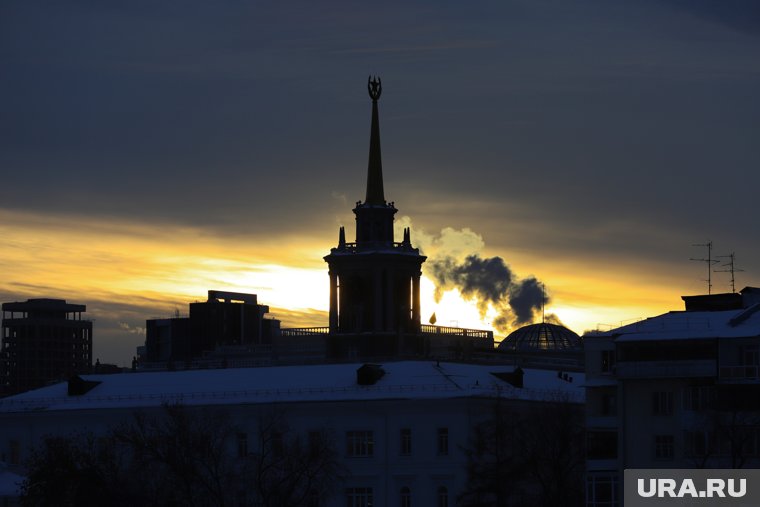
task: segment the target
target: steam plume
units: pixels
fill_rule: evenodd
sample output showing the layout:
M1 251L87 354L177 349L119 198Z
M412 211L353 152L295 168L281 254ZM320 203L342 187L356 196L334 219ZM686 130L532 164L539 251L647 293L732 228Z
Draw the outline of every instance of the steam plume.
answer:
M514 328L533 322L539 315L543 304L550 302L541 283L534 275L520 280L501 256L482 257L479 252L485 245L481 236L469 229L456 230L447 226L437 235L430 235L418 229L415 230L415 242L429 258L423 266L425 272L435 283L435 300L439 301L445 292L457 288L465 300L474 301L483 318L490 307L499 313L493 321L493 325L498 332L507 333ZM402 217L397 227L411 227L411 221L406 217ZM559 324L559 319L554 315L547 315L545 321Z

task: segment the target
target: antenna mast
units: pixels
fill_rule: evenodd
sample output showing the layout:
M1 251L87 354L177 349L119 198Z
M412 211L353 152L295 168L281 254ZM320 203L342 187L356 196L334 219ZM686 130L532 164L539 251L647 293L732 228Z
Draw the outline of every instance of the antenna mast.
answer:
M541 282L542 292L542 324L545 324L545 311L546 295L545 284Z
M727 255L717 256L715 257L722 258L727 258L730 260L721 266L730 268L729 269L719 270L714 270L714 272L730 272L731 276L731 283L732 293L736 293L735 284L735 272L743 272L744 270L735 268L735 253L733 252Z
M701 259L693 258L688 259L692 261L705 262L707 265L707 271L708 275L706 280L708 284L708 295L711 294L712 283L711 282L712 265L717 263L720 261L712 259L711 254L713 245L712 241L708 241L707 243L703 244L694 244L691 246L700 247L707 247L708 254L706 259L704 258Z

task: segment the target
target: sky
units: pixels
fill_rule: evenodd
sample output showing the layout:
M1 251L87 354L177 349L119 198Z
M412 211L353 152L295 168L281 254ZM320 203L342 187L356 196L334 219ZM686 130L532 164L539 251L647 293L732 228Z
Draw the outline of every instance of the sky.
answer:
M411 227L412 241L429 259L423 267L423 316L436 312L437 324L495 328L497 341L521 322L502 317L506 293L488 302L432 270L446 260L461 267L469 259L501 262L515 284L534 279L546 289L546 313L577 332L613 326L683 307L680 295L707 293L707 264L689 260L707 257L707 248L694 246L713 241L713 256L736 254L736 288L760 284L760 240L755 211L760 180L760 6L751 0L515 0L470 2L410 1L364 2L184 1L6 0L0 9L0 302L48 296L87 305L87 317L94 320L94 355L102 361L127 365L144 338L145 319L186 313L188 302L205 300L207 289L255 292L285 327L327 325L328 281L324 256L336 245L341 224L354 239L353 205L364 198L371 105L365 86L368 74L381 76L380 122L385 195L399 209L396 228ZM731 292L729 272L712 273L713 292ZM712 269L726 270L722 256Z

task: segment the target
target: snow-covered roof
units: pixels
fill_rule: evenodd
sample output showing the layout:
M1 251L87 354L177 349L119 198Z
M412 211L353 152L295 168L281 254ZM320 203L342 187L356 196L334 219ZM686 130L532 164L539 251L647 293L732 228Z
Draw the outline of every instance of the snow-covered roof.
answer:
M663 340L708 339L756 337L760 336L760 304L756 304L745 309L718 311L674 311L604 332L594 333L593 336L609 336L616 337L616 342Z
M381 364L386 373L375 385L366 386L358 385L356 371L362 364L340 364L155 372L81 376L86 380L100 383L83 395L68 395L66 382L45 387L0 400L0 412L14 412L34 410L64 410L158 406L167 402L179 402L192 405L231 404L250 404L278 402L378 400L385 399L421 399L501 396L514 399L583 401L583 373L572 373L573 381L564 380L553 370L524 369L523 388L517 388L491 374L513 372L513 366L450 363L423 361L400 361Z

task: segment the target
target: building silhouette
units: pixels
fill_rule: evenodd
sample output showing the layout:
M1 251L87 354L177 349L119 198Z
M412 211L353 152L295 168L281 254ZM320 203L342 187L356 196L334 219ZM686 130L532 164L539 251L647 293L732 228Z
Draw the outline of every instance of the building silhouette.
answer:
M207 353L221 348L236 349L240 353L254 347L271 345L274 337L279 333L279 320L264 318L269 311L269 306L258 304L257 295L243 293L208 290L208 301L191 303L189 307L189 316L160 319L150 319L146 321L146 361L151 362L186 361L196 359Z
M210 291L208 303L191 303L189 317L147 320L145 354L140 354L144 368L162 368L169 361L184 361L188 367L251 366L282 364L310 364L322 362L355 360L372 361L405 358L435 357L441 359L466 359L493 352L493 331L420 324L420 288L421 268L426 259L412 244L410 228L405 228L400 242L394 236L395 204L385 199L381 156L378 101L382 92L381 81L376 78L368 80L368 90L372 103L369 154L365 199L357 202L353 210L356 223L355 241L347 242L345 227L340 227L338 243L323 259L327 262L330 281L328 326L280 329L279 321L263 318L269 307L256 304L256 295ZM215 296L229 294L241 301L242 305Z
M0 388L7 394L20 392L43 386L53 381L60 381L72 375L90 372L92 365L92 321L82 319L82 313L86 311L86 305L68 304L65 300L53 299L30 299L25 302L11 302L3 304L1 369Z
M381 82L378 78L368 81L369 94L372 100L372 110L369 157L365 200L357 202L353 210L356 220L356 236L354 242L346 242L345 227L340 228L338 245L324 258L329 267L330 291L329 329L331 339L329 349L334 355L390 355L400 353L423 353L424 347L420 340L399 340L400 336L419 337L421 330L420 307L420 287L421 267L426 258L411 243L410 230L405 228L401 242L395 242L393 222L397 210L392 202L385 201L381 159L378 102L382 91Z

